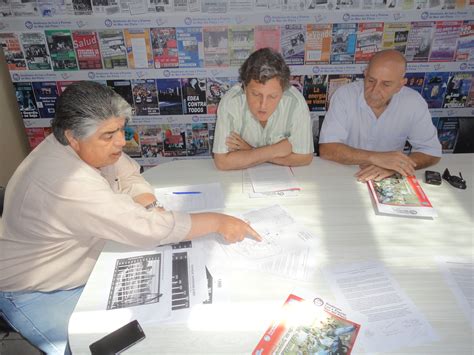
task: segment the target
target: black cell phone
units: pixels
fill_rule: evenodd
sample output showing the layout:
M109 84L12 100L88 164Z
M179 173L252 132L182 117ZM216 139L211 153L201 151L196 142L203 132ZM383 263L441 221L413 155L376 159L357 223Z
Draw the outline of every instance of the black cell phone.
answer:
M112 355L119 354L145 338L145 335L140 325L136 319L100 339L89 346L92 355Z
M441 180L441 175L439 172L427 170L425 172L425 182L428 184L437 185L441 185L442 179Z

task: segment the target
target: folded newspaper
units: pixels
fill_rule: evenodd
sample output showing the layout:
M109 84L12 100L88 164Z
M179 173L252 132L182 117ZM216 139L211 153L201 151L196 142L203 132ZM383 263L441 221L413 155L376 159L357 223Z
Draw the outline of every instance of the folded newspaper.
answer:
M298 296L290 294L277 317L267 330L253 351L252 355L277 354L350 354L353 348L361 325L347 319L344 313L338 308L326 302L321 297L312 297L311 301L305 300Z
M379 181L368 181L368 186L379 214L384 214L411 217L437 217L437 213L431 204L427 196L421 187L417 179L413 176L403 177L399 175L395 175Z

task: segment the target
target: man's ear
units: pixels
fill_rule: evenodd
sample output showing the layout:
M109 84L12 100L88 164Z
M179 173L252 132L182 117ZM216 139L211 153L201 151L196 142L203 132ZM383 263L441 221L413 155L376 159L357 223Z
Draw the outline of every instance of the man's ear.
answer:
M71 130L66 130L65 133L66 139L67 139L69 144L73 149L74 151L78 152L79 148L79 143L77 139L74 136Z

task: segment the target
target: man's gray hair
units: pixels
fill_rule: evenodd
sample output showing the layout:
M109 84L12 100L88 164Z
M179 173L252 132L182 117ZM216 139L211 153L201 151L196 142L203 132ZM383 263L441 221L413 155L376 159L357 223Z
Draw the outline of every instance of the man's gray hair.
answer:
M88 81L79 81L68 86L58 99L57 103L55 116L51 123L54 135L58 141L64 145L70 145L65 135L66 130L70 130L75 138L79 139L83 139L88 137L94 133L102 122L110 118L115 117L125 118L127 120L131 117L132 111L131 106L118 94L110 88L96 82Z
M280 53L270 48L262 48L252 53L241 66L239 70L239 80L246 86L253 80L263 84L274 78L278 78L280 82L282 89L285 90L290 86L289 77L290 79L290 70Z

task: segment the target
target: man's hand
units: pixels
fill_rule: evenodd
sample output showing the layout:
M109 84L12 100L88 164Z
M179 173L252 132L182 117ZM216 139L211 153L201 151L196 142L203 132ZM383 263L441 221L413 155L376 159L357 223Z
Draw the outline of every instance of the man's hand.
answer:
M395 151L393 152L375 152L371 154L370 159L371 163L376 166L382 168L395 171L399 173L403 176L409 176L415 174L415 168L417 164L409 157L401 152Z
M292 152L292 146L288 139L283 139L283 140L277 143L272 145L274 156L274 158L281 158L289 156Z
M240 135L234 132L232 132L226 139L226 145L229 149L229 151L248 150L255 148L250 145L243 139L242 139Z
M379 181L396 173L394 170L391 170L379 167L375 165L370 165L366 166L360 165L361 170L360 168L359 172L354 175L357 179L359 181L364 183L370 180L372 180Z
M219 225L217 231L227 242L231 243L238 242L242 241L245 237L249 236L258 241L262 240L261 236L252 228L248 224L241 220L237 218L227 215L220 215Z

